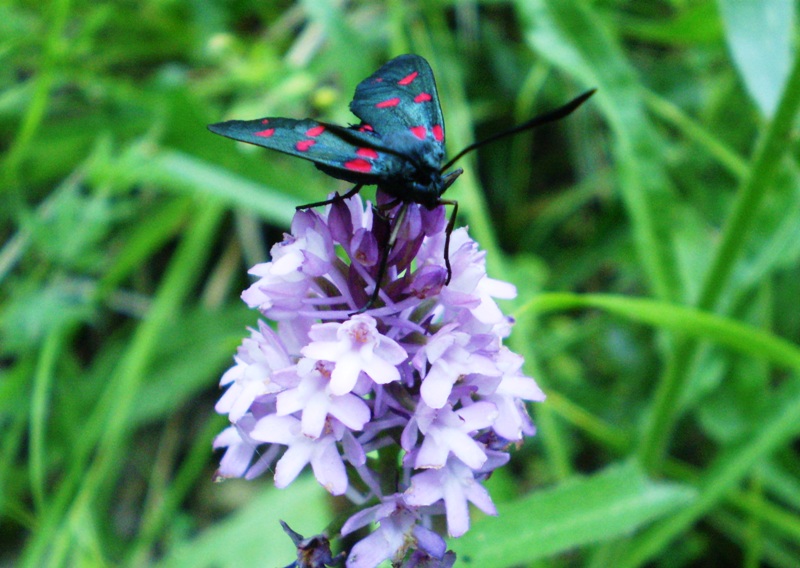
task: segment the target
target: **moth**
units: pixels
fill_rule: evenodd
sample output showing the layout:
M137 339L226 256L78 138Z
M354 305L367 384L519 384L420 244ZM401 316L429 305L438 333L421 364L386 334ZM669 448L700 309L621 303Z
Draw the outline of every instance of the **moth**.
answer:
M338 198L350 198L365 186L374 185L394 199L379 208L385 212L400 206L392 221L392 229L382 251L374 289L369 300L359 311L366 311L376 302L392 248L409 204L416 203L430 210L442 205L454 207L447 224L444 255L447 271L446 286L452 275L449 254L450 237L457 217L458 203L441 197L464 170L460 168L448 171L463 155L487 143L566 117L593 95L594 89L587 91L566 104L466 147L443 165L445 154L445 126L433 73L427 61L422 56L407 54L392 59L357 86L350 109L360 122L348 127L315 120L269 117L252 120L235 120L209 125L210 131L229 138L267 148L308 160L328 175L354 184L353 188ZM333 199L297 206L297 210L329 204Z

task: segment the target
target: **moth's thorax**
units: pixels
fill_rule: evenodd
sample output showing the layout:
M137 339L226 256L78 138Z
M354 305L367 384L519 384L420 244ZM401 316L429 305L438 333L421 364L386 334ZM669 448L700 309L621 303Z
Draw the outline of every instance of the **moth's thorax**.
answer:
M438 205L439 197L446 188L440 169L444 154L442 146L430 139L423 140L407 138L401 135L394 138L392 148L402 155L403 165L400 172L378 185L387 193L404 201L409 201L419 203L430 209Z

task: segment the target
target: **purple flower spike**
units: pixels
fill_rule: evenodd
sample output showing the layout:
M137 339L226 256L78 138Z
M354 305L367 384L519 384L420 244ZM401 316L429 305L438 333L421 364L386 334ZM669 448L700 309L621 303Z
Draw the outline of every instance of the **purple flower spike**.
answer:
M342 536L376 523L379 527L350 549L346 566L370 568L386 560L405 567L451 567L456 559L434 530L433 516L445 515L450 536L460 536L469 529L469 502L489 515L497 512L482 483L493 470L509 462L508 447L536 432L524 402L545 400L542 390L522 370L523 359L502 344L514 322L502 313L495 300L515 297L513 285L487 277L484 255L463 228L452 232L450 248L452 276L448 285L444 253L446 217L442 206L431 210L409 202L381 283L375 282L392 228L393 210L375 211L357 195L347 200L335 199L324 213L303 210L295 215L290 235L272 249L272 260L250 270L258 278L242 295L244 301L276 324L274 328L262 322L242 343L220 385L228 387L215 408L229 417L233 425L218 436L214 447L225 449L217 477L254 477L273 470L277 487L287 487L309 464L317 480L333 495L346 495L357 503L380 503L355 513L341 528ZM376 284L381 292L371 308L358 314ZM383 448L399 450L384 453L390 460L375 469L376 455L383 459ZM379 193L378 202L396 208L400 206ZM392 476L385 475L387 466L398 468Z

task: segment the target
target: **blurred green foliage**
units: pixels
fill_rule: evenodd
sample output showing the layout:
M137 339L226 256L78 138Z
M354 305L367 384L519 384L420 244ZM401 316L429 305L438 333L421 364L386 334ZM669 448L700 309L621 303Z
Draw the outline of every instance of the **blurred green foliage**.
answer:
M212 136L204 125L225 119L271 115L353 122L346 107L357 83L394 55L412 51L428 58L437 76L451 151L565 101L590 86L598 95L567 120L484 148L463 162L467 172L447 193L462 205L460 219L488 252L490 275L517 283L520 297L507 306L518 319L511 341L550 398L532 410L540 433L516 452L512 466L488 482L501 516L477 519L466 537L452 544L464 566L680 566L689 565L796 566L800 564L800 308L800 195L796 125L800 86L794 2L561 0L219 2L166 0L101 2L12 0L0 6L0 362L0 563L20 566L183 565L197 566L284 565L293 560L291 542L279 531L279 517L305 535L321 531L340 507L307 477L285 491L275 491L268 479L210 484L216 461L209 444L225 423L213 414L218 379L255 316L238 301L248 267L263 260L292 217L293 207L345 187L300 161Z

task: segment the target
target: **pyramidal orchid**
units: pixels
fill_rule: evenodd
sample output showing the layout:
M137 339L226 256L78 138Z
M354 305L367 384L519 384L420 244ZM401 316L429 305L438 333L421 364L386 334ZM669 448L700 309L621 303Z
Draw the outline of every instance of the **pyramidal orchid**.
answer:
M524 401L543 401L544 393L522 370L522 358L502 345L514 322L503 314L494 300L515 297L513 285L487 277L484 254L463 228L452 232L449 249L452 274L447 286L445 207L430 209L411 203L401 218L377 301L359 314L374 290L381 252L390 235L388 219L394 219L392 210L380 212L357 196L335 200L322 211L297 211L289 234L271 250L271 260L250 269L256 280L241 297L266 318L244 339L220 384L226 389L215 408L232 422L213 443L224 450L217 476L254 478L270 470L278 487L287 487L309 465L319 483L333 495L346 495L361 507L330 537L344 536L371 525L378 527L346 552L348 568L371 568L388 559L398 566L452 566L455 559L432 519L443 515L449 535L458 538L469 529L469 503L491 516L497 512L482 482L509 459L508 447L535 433ZM331 557L327 552L318 555L326 560L294 565L323 566ZM397 470L387 476L387 466Z

